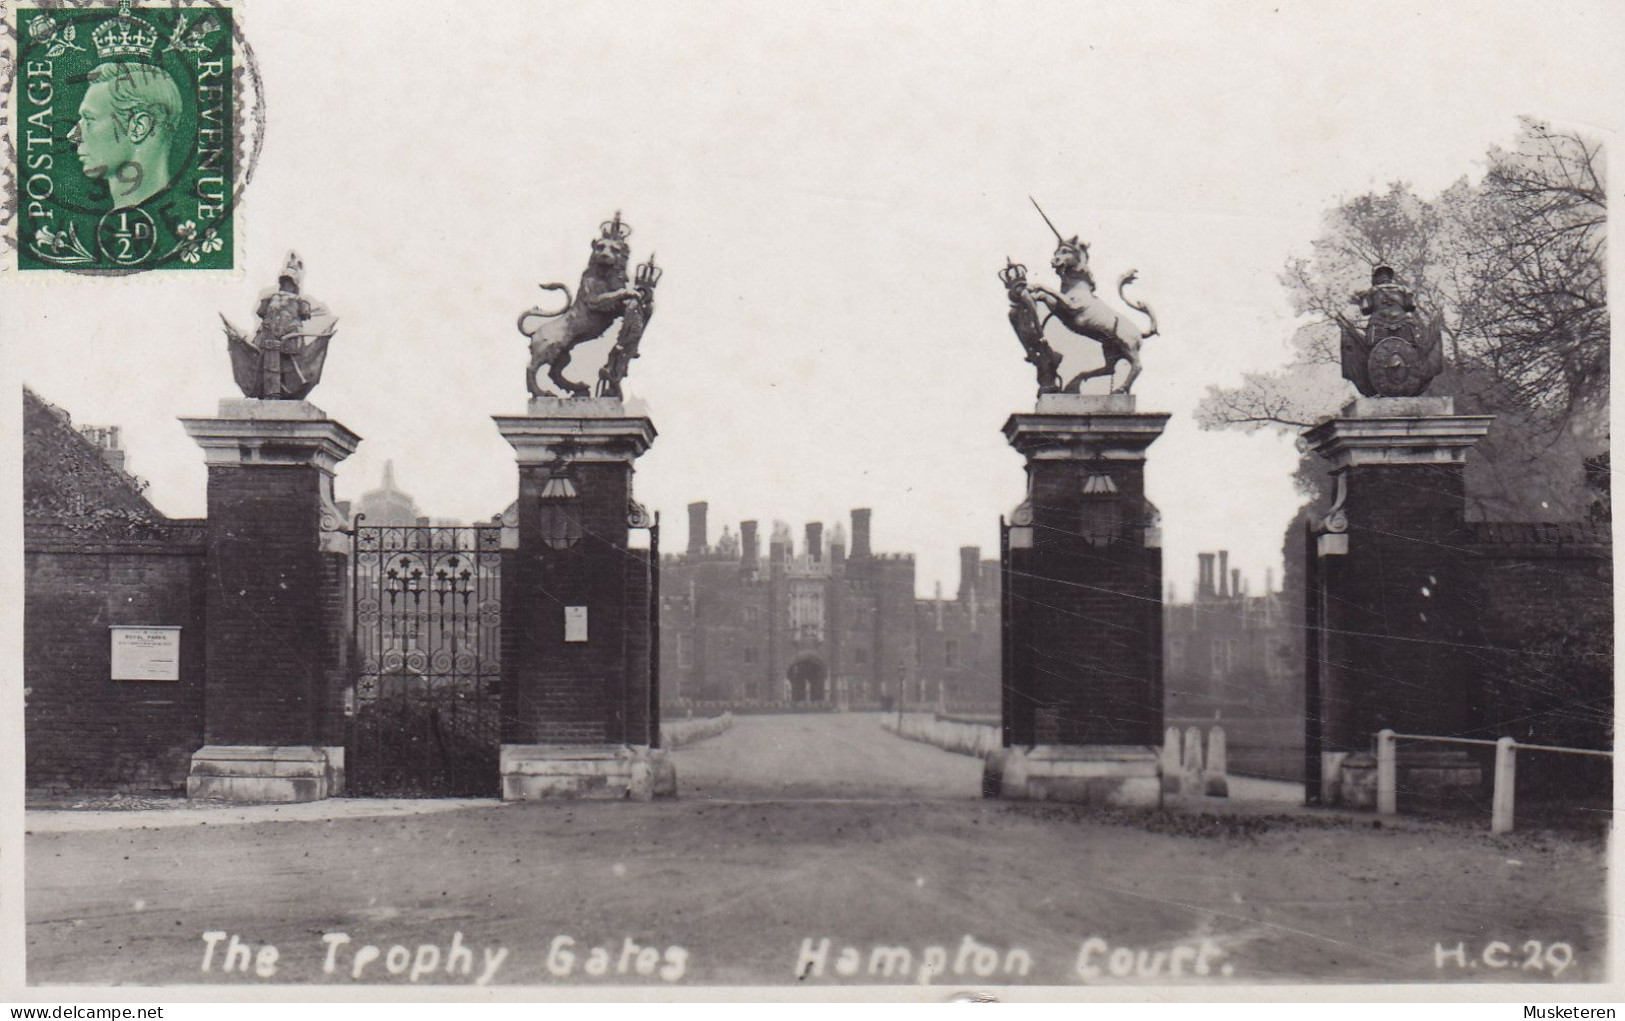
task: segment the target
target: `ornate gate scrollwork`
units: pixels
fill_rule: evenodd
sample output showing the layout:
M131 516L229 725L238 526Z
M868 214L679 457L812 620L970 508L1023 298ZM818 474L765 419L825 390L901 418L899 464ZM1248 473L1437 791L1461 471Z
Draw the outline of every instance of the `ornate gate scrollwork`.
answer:
M357 526L354 535L353 576L355 639L353 710L347 724L346 789L360 796L496 796L499 792L501 636L500 569L502 554L500 526Z

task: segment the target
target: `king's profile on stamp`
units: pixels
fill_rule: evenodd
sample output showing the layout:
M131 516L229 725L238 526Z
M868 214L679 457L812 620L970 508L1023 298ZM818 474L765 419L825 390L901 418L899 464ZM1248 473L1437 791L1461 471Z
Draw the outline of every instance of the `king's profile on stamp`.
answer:
M164 69L120 60L100 65L89 74L90 85L80 103L77 121L70 135L86 177L107 181L114 210L136 207L166 188L171 180L170 151L181 114L180 90Z
M177 7L140 9L123 0L115 6L100 4L73 9L43 5L19 10L20 75L17 159L21 229L18 263L20 269L114 270L232 268L238 130L233 11L223 4L199 11Z

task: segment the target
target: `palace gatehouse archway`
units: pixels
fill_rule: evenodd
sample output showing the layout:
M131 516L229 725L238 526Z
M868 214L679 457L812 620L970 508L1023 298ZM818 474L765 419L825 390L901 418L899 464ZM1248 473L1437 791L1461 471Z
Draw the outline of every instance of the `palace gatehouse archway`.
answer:
M823 703L827 697L827 679L828 671L822 660L815 656L805 656L794 660L787 671L787 678L789 682L792 701L796 703Z

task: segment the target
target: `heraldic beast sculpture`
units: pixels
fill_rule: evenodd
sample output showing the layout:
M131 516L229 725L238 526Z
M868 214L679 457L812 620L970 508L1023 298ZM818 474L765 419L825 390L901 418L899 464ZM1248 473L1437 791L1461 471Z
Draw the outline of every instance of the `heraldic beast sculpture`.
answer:
M1061 356L1043 339L1043 329L1053 317L1076 334L1101 343L1105 365L1073 376L1063 391L1076 394L1085 379L1113 375L1119 362L1128 361L1129 372L1113 393L1129 393L1141 370L1140 351L1142 340L1160 332L1152 309L1127 297L1124 288L1138 278L1133 269L1121 277L1117 290L1125 304L1148 317L1149 327L1143 332L1095 294L1095 283L1088 265L1088 247L1075 236L1064 239L1040 208L1039 211L1059 242L1050 264L1060 279L1059 291L1028 282L1025 267L1007 260L1007 267L999 273L1012 307L1009 316L1012 326L1038 373L1039 394L1061 392L1058 371ZM1036 309L1040 303L1049 309L1041 321Z
M546 366L548 378L570 397L589 397L590 387L563 376L574 348L602 336L618 318L622 326L607 363L599 373L598 396L620 398L620 384L628 372L630 361L638 356L638 346L653 308L653 292L662 274L652 258L637 267L635 280L629 285L628 274L630 226L623 222L618 211L613 219L601 225L601 236L593 241L591 255L575 296L564 283L542 283L540 288L565 292L565 307L553 313L534 307L519 315L517 327L531 342L526 384L532 396L557 396L541 388L537 373Z

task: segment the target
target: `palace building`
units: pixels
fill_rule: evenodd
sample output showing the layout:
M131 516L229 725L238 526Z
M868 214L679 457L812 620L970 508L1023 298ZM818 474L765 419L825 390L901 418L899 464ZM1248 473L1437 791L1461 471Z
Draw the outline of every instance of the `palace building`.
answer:
M999 574L997 560L983 560L977 547L962 547L960 588L954 598L916 599L916 568L913 554L875 553L870 545L871 510L852 510L850 536L839 523L826 535L822 522L806 523L799 549L787 525L775 522L764 551L758 521L742 521L736 534L727 526L714 545L709 540L706 502L690 504L687 551L661 558L660 662L662 703L672 709L726 707L738 709L850 709L904 707L996 714L999 702Z
M1230 745L1230 765L1234 772L1283 779L1299 779L1303 776L1304 706L1301 646L1293 640L1302 623L1302 607L1288 606L1274 584L1274 572L1267 569L1263 593L1254 593L1239 569L1230 567L1228 550L1198 554L1198 573L1191 600L1181 603L1170 590L1164 604L1164 710L1168 726L1224 725Z

